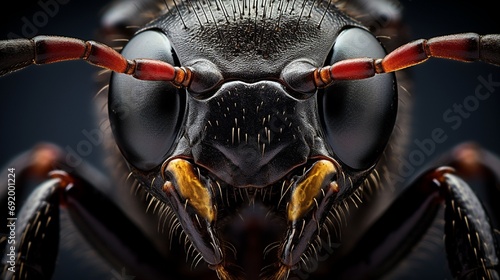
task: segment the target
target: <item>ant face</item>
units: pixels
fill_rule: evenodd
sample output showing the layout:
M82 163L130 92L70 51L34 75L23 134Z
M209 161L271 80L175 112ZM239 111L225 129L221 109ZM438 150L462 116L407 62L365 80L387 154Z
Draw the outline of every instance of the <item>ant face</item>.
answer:
M289 183L291 194L279 210L296 230L296 222L307 209L301 205L315 200L300 200L298 193L304 189L306 179L319 174L329 180L337 175L339 169L349 170L351 178L362 180L378 159L388 139L396 118L394 110L380 110L389 113L376 123L389 124L373 131L384 131L379 138L362 134L368 151L356 149L349 150L350 137L337 137L338 131L345 131L346 126L338 127L328 125L344 118L329 114L328 109L342 103L343 97L324 98L324 94L334 94L335 85L321 90L317 96L296 92L298 82L290 82L290 63L305 60L314 68L330 65L343 58L336 59L330 52L332 46L320 47L304 56L298 51L287 61L269 59L271 51L259 50L252 56L239 57L240 68L236 67L227 58L216 57L220 50L204 48L203 57L196 57L196 42L185 43L179 34L186 31L179 22L178 29L156 25L153 29L160 30L176 49L176 54L166 60L174 66L189 66L196 77L209 77L196 82L202 86L179 89L167 83L161 91L172 91L183 98L165 101L173 110L168 110L170 124L167 143L159 149L155 146L144 147L143 143L155 142L146 127L120 123L124 113L117 104L125 101L129 105L144 104L148 107L152 104L120 100L120 94L112 91L132 88L133 79L125 81L114 74L110 92L111 100L110 112L118 145L138 179L148 183L155 178L156 195L173 194L190 201L178 205L210 223L223 218L214 218L211 211L202 211L200 205L220 205L217 197L210 197L210 191L229 186L242 189L251 187L250 196L259 197L268 196L254 190L278 183ZM443 151L463 140L479 140L492 150L498 150L498 130L481 128L498 118L498 97L494 94L500 82L498 69L493 66L435 61L431 60L409 71L409 77L415 78L415 87L406 89L399 88L399 95L404 94L416 100L415 110L403 112L412 116L401 134L409 144L408 152L401 155L400 162L392 171L399 184L409 182L421 168ZM12 147L27 147L41 140L59 143L66 154L65 164L76 167L86 160L102 167L101 154L105 148L105 137L96 124L91 93L99 91L99 87L92 87L95 75L92 67L81 63L69 63L29 68L1 79L2 91L6 91L6 101L0 104L4 121L1 125L11 136L2 140L1 158L9 158L21 151ZM58 12L53 16L37 3L39 9L19 18L19 24L11 30L21 33L33 25L40 34L54 34L93 39L92 32L78 33L91 25L77 28L71 24L65 11L72 8L73 2L63 4L58 2ZM424 11L417 12L418 4L402 0L407 7L402 16L411 20L413 11L418 15L417 19L424 22L414 24L412 38L428 38L438 35L468 31L484 34L499 32L488 23L485 28L475 25L485 17L476 18L475 6L461 15L461 23L465 15L472 15L471 28L426 34L420 31L435 30L443 25L434 22L438 15L422 19L422 15L433 13L426 4ZM243 117L221 107L221 101L242 110L245 105L262 111L245 116L259 119L258 125L245 125L246 133L242 130ZM296 251L285 249L289 245L306 244L290 233L286 244L280 247L282 254L276 257L287 267L299 261L293 256ZM226 272L218 267L219 253L200 249L205 241L201 236L196 248L221 276ZM278 116L284 112L291 117L286 120L306 130L290 132L283 130L287 142L275 137L285 126L285 119ZM326 197L339 186L332 184L326 188L321 182L316 190ZM201 188L186 189L178 183L192 175L198 179L190 182ZM380 34L379 40L385 45L398 40L397 36ZM131 132L123 132L126 125L143 132L144 137L137 140ZM252 92L254 99L229 96L228 92ZM310 135L318 132L319 137L293 142L293 135ZM215 131L218 116L224 116L232 122L222 122L223 132ZM280 101L265 99L269 92L280 92ZM214 33L220 49L228 47L221 43L227 36ZM68 26L70 30L50 32L51 25ZM41 25L42 16L34 17L39 11L49 15L47 24ZM381 107L394 108L396 99L394 95ZM300 108L305 112L311 109L313 114L288 112L286 108ZM461 4L451 3L445 7L448 15ZM90 2L79 8L78 14L85 14L84 9L93 9ZM342 32L340 26L326 38L332 39ZM239 208L232 206L220 211L220 216ZM205 68L218 69L205 76L199 75ZM264 125L270 118L274 121L274 130ZM202 194L207 191L200 200L194 199L194 194ZM269 101L262 107L255 99ZM82 112L77 111L83 104L90 105ZM28 99L18 92L30 92ZM453 26L452 18L442 20ZM249 139L258 145L245 145ZM280 151L285 151L287 156L279 157ZM241 206L243 198L234 201ZM193 219L190 225L202 223ZM368 56L384 57L382 53ZM210 228L200 234L212 233ZM392 77L387 84L395 85ZM130 59L137 58L133 50ZM322 201L316 202L316 207L322 206ZM316 152L311 156L305 149ZM14 104L22 104L22 111ZM158 106L160 111L169 106ZM261 172L265 166L270 168L265 172ZM38 124L31 130L35 119ZM263 64L265 71L258 72ZM203 187L212 184L214 189ZM381 26L373 26L375 32ZM58 109L49 109L53 104ZM280 231L288 225L281 225ZM57 117L49 117L53 112Z

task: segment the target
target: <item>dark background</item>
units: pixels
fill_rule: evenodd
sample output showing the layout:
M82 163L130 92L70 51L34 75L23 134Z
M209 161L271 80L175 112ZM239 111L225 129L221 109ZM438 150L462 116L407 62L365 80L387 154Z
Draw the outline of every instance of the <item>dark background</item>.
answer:
M98 89L93 82L96 69L84 62L76 61L43 66L33 66L19 72L0 78L0 166L5 166L12 157L42 141L55 143L64 148L76 148L79 142L86 139L82 131L90 131L97 126L91 99ZM471 140L476 141L486 148L500 154L500 89L487 100L480 102L479 108L466 118L458 129L454 130L443 119L443 113L455 104L462 104L466 97L474 94L479 75L486 78L491 74L494 81L500 81L500 69L480 63L468 64L435 59L412 69L416 85L411 92L415 102L413 126L415 130L411 132L411 139L423 140L430 137L433 129L442 127L449 139L436 146L436 152L429 157L428 161L461 142ZM500 33L500 20L491 1L481 0L475 2L446 0L438 1L401 1L404 7L403 15L411 28L412 38L426 38L453 33L474 32L481 34ZM67 4L59 5L59 11L42 26L37 27L36 34L71 36L89 40L95 38L95 31L99 24L100 9L108 1L93 1L69 0ZM33 23L33 16L38 12L43 11L36 1L11 1L9 9L4 6L0 14L0 39L6 39L10 31L22 36L23 17ZM101 147L97 146L85 159L99 168L103 166L100 159L100 151ZM84 271L69 270L72 279L86 279ZM111 273L100 274L103 279L111 279L115 276ZM436 263L431 269L443 270L442 263ZM62 271L59 279L69 279ZM446 276L440 275L435 279L442 279ZM411 146L410 151L419 147Z

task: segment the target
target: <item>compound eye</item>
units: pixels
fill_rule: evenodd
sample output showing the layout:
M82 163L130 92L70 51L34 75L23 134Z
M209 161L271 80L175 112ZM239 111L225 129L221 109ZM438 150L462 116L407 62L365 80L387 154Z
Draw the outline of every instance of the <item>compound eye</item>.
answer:
M185 92L175 87L170 83L162 81L142 81L126 75L113 73L111 78L110 85L108 106L110 122L115 139L122 153L129 163L139 169L146 171L153 169L163 162L176 141L183 118L185 107ZM178 61L170 42L164 33L152 30L148 30L138 34L129 41L122 51L122 55L128 59L147 58L160 60L178 66Z
M366 169L374 165L382 153L388 141L393 129L396 117L397 105L397 91L395 75L391 73L376 76L368 79L348 81L337 81L318 93L318 106L326 139L335 156L342 162L351 168L359 170ZM360 58L364 57L381 58L385 56L386 52L379 42L371 33L359 28L351 28L340 33L335 42L331 54L324 64L331 65L336 62L350 58Z

